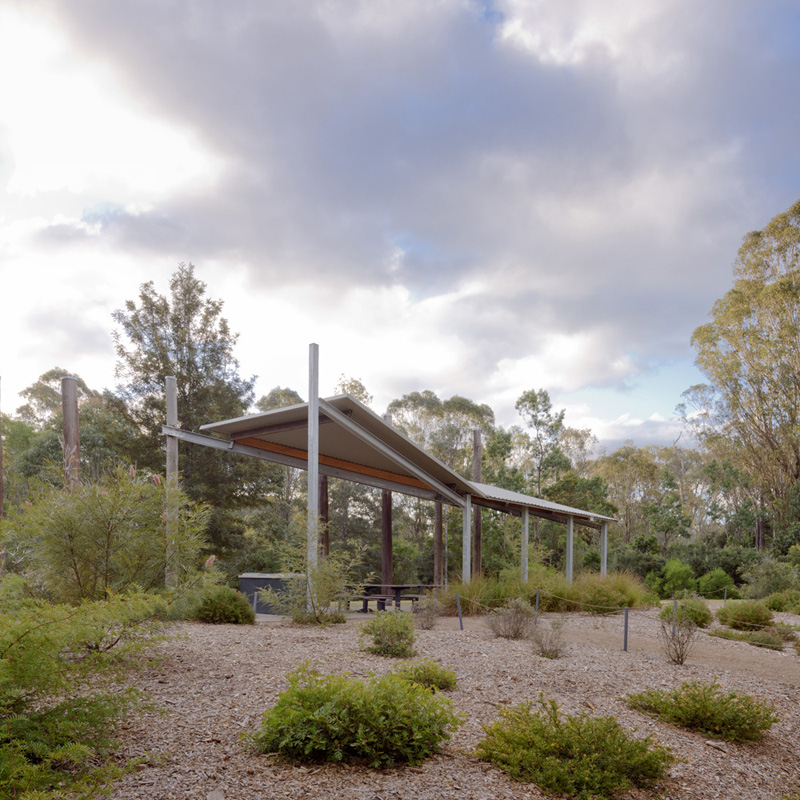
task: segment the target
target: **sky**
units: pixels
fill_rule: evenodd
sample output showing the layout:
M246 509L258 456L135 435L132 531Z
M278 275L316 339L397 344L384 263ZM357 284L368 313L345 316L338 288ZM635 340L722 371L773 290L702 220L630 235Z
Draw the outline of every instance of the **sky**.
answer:
M98 389L115 387L112 314L151 280L163 294L178 263L191 263L239 337L236 350L242 376L257 375L257 397L280 385L308 394L308 344L319 343L321 394L332 394L340 376L357 377L373 395L376 412L407 392L430 389L443 398L458 394L492 406L500 425L521 424L514 402L527 389L546 389L572 428L591 428L607 453L630 438L637 446L672 443L683 431L674 411L685 389L704 380L693 364L691 336L729 286L740 240L800 198L800 5L794 0L386 0L172 0L0 0L0 403L7 414L21 404L18 393L57 364Z

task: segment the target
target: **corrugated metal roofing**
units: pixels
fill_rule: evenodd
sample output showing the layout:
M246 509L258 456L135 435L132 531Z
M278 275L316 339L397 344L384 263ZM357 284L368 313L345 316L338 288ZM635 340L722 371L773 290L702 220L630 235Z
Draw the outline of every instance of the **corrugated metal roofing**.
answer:
M319 434L320 464L339 470L343 475L366 476L393 484L393 489L402 492L405 485L412 494L425 490L435 493L446 502L450 492L456 501L469 494L479 506L484 499L489 507L494 503L518 510L526 506L533 513L539 511L551 516L573 516L576 522L611 521L611 518L492 486L467 480L438 460L353 397L345 394L325 399L321 404ZM308 435L307 430L308 404L304 403L253 415L202 425L201 431L228 436L240 444L294 457L307 462ZM329 415L344 414L349 421L331 419L325 412L325 403L333 407Z

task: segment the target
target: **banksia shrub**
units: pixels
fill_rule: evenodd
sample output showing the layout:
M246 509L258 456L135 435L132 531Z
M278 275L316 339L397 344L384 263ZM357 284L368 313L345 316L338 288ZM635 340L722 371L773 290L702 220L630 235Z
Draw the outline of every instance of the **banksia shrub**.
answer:
M415 653L413 646L416 636L411 615L400 612L385 611L376 613L374 618L361 625L359 629L359 637L362 647L368 652L388 657L405 658L412 657ZM372 643L364 645L371 637Z
M244 595L228 586L216 586L210 588L202 597L194 613L195 619L201 622L216 624L255 624L255 612Z
M698 627L704 628L709 626L713 617L708 605L702 598L694 597L686 597L679 600L677 606L677 614L675 614L674 605L666 606L660 613L660 619L667 621L672 620L674 615L677 621L684 620L688 620Z
M751 600L744 600L730 603L717 611L717 618L721 624L738 630L753 631L768 626L772 624L772 612L762 603Z

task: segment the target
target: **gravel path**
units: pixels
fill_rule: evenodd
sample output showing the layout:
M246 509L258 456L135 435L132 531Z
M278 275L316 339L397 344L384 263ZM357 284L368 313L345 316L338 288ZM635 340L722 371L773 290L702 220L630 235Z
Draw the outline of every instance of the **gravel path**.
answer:
M299 662L310 658L325 672L380 673L390 672L397 662L358 651L357 629L362 615L326 629L299 627L275 618L261 618L256 626L213 626L185 623L174 625L175 638L163 645L160 665L138 675L136 682L164 712L142 714L123 725L121 757L148 756L148 762L119 781L111 796L117 800L264 800L275 798L382 800L413 797L422 800L491 800L547 797L535 786L511 782L499 770L469 755L500 707L537 699L539 691L557 700L566 712L588 711L615 716L629 730L671 746L679 759L658 792L629 792L623 798L780 800L787 794L800 793L800 658L792 648L780 653L703 635L686 665L676 667L661 653L655 611L631 612L628 652L623 652L623 617L566 616L563 657L552 661L536 656L531 642L496 639L480 619L467 619L462 632L456 619L443 619L434 631L419 631L417 651L455 669L460 689L451 694L456 710L467 713L467 721L441 753L421 765L378 772L355 766L328 765L294 766L249 752L240 741L240 733L255 730L264 711L273 704L286 685L285 675ZM689 679L712 680L716 677L724 689L746 692L775 702L780 719L762 742L746 744L720 742L655 721L624 706L620 696L646 687L671 688ZM798 617L778 615L797 625Z

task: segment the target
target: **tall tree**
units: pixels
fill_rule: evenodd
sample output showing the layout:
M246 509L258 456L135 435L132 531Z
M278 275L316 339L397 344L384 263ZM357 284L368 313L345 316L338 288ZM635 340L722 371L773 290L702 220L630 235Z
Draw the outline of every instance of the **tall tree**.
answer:
M730 442L735 442L738 462L758 490L760 502L769 509L777 523L781 525L785 501L800 479L800 204L799 200L788 210L772 219L763 230L751 232L745 237L734 266L735 281L733 287L713 305L710 321L693 332L692 342L697 352L696 363L710 381L707 387L695 387L695 395L704 394L707 401L699 417L706 423L700 437L708 441L720 434Z
M177 378L179 428L195 431L204 423L244 415L253 400L254 378L241 378L234 350L238 335L232 333L227 320L221 316L223 302L206 297L206 285L195 276L194 265L180 264L169 283L170 297L159 296L151 281L141 286L138 301L127 301L124 309L114 312L113 317L119 328L114 334L117 358L116 375L120 382L116 390L120 411L128 416L142 434L130 446L139 466L161 471L164 461L164 438L161 431L166 415L164 386L167 375ZM218 550L234 549L240 542L242 526L229 512L262 503L276 471L257 461L182 442L180 448L180 469L184 488L193 500L208 503L214 510L209 528L210 539Z
M532 480L535 492L538 497L542 496L548 468L557 472L569 469L570 465L559 449L559 439L564 429L565 409L554 412L548 391L542 390L528 390L521 395L516 404L516 408L526 423L530 431L530 453L532 464ZM561 462L566 461L566 466Z

